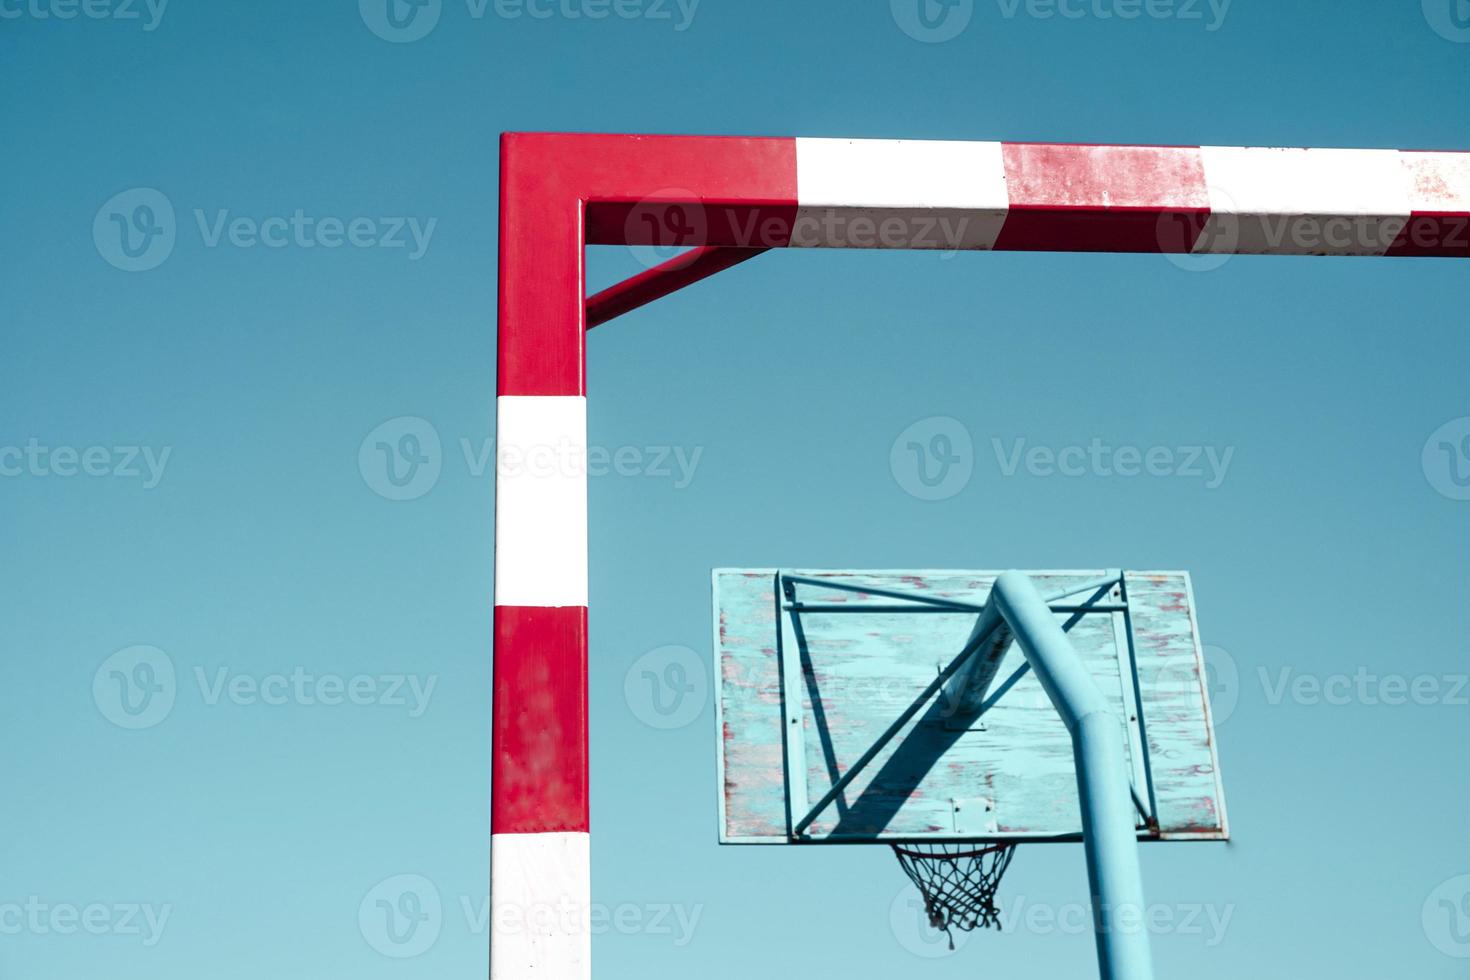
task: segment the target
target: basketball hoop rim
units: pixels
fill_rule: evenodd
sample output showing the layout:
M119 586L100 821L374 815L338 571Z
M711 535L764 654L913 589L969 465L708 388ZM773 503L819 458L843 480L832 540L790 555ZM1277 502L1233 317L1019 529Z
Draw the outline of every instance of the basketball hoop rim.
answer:
M945 852L928 852L918 851L899 844L889 844L895 852L904 856L920 860L930 860L941 859L950 860L968 858L976 858L1012 848L1017 846L1017 842L1001 842L970 850ZM930 846L945 846L937 843Z

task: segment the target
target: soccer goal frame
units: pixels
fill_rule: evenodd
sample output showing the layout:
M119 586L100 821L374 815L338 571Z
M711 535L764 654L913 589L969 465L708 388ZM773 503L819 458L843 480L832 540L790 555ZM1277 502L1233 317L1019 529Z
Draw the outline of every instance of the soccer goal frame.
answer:
M585 334L589 328L771 248L807 247L1164 253L1470 257L1470 153L1384 150L1197 147L725 137L510 133L501 139L492 770L492 980L586 980L591 976L588 755L587 487L585 465L527 465L539 457L586 460ZM691 251L588 299L583 275L585 245L692 246Z

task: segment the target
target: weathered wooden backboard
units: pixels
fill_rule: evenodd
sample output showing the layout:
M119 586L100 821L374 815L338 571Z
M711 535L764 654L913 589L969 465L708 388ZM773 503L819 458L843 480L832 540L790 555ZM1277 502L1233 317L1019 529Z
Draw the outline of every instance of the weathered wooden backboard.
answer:
M1014 643L995 676L989 704L976 721L956 726L940 692L796 839L792 832L816 803L964 648L979 614L854 589L899 593L982 607L998 571L819 571L717 568L713 574L719 741L721 843L859 843L876 841L1077 840L1081 825L1070 736ZM1228 831L1191 584L1186 572L1125 572L1117 586L1055 602L1052 607L1103 694L1125 725L1141 835L1142 840L1227 839ZM1030 572L1043 595L1056 595L1117 573L1104 570Z

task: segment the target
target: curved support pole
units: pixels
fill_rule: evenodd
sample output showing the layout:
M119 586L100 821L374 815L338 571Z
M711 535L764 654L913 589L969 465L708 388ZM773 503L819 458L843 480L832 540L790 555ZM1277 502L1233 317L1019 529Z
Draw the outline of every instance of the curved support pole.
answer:
M946 682L944 693L946 708L955 724L967 725L981 713L987 703L990 687L1013 638L1011 631L999 612L997 603L987 602L971 634L972 643L977 637L989 637L982 654L970 659L963 669ZM1075 595L1105 591L1117 584L1123 576L1119 573L1065 589L1044 599L1054 612L1059 611L1053 604ZM1090 601L1082 608L1097 609L1096 604Z
M1074 751L1101 980L1152 980L1150 941L1145 927L1144 902L1131 784L1121 723L1111 710L1053 614L1029 577L1015 570L1002 575L993 586L991 601L1009 626L1032 669L1071 733Z

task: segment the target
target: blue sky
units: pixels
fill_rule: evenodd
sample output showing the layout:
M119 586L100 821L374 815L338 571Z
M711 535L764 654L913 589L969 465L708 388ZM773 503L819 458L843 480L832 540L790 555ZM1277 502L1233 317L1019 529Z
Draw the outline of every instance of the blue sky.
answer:
M3 791L0 795L0 977L483 977L487 964L492 483L483 459L493 437L497 139L512 129L1470 149L1470 10L1463 1L981 0L946 8L876 2L443 0L393 22L376 3L0 0L5 384L0 389ZM1087 891L1080 847L1024 848L1001 893L1013 926L948 951L918 930L899 868L882 850L717 847L707 591L711 566L1190 568L1217 681L1221 762L1235 842L1145 849L1158 974L1461 978L1470 967L1470 794L1463 779L1470 649L1463 614L1470 536L1470 413L1463 262L1238 258L1206 265L1154 256L798 253L770 254L599 330L589 338L590 441L609 455L590 492L595 952L598 978L737 977L764 970L825 976L1089 975L1092 938L1067 924ZM1010 460L1024 447L1168 450L1166 474L1130 476L1093 464L1074 477ZM891 449L910 428L958 444L965 463L937 499ZM643 268L646 254L598 248L589 260L594 289ZM425 925L414 937L387 934L374 910L412 892ZM104 215L120 194L152 249L128 256ZM389 479L377 442L412 447L425 468ZM685 700L639 683L679 664ZM126 682L155 688L156 700L125 700Z

